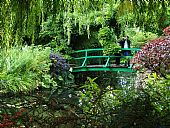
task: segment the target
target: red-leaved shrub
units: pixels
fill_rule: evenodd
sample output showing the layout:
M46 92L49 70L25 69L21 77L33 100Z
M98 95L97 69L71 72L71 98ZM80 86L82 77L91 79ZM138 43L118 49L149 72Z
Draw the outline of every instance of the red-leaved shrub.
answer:
M164 31L164 35L166 35L167 36L162 36L156 39L150 41L145 45L141 48L141 49L135 56L131 62L135 64L134 67L135 69L143 71L149 70L150 71L155 72L161 76L164 77L166 77L166 74L170 73L170 27L168 27L163 30Z
M25 111L25 109L21 109L21 110L16 112L12 115L4 114L0 115L0 116L4 117L3 118L0 123L0 128L10 128L16 126L17 120L22 117L22 116Z

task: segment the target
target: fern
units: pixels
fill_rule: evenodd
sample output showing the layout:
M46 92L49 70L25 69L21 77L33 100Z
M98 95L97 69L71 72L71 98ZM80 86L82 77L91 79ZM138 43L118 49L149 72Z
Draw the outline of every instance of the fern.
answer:
M23 91L28 91L37 87L38 86L39 86L43 79L43 75L44 73L48 73L49 69L49 59L50 49L48 48L43 48L40 46L36 47L32 46L26 46L24 47L13 47L9 49L6 51L5 49L1 49L0 53L1 53L0 63L1 67L0 76L0 85L1 91L6 92L10 91L14 92Z

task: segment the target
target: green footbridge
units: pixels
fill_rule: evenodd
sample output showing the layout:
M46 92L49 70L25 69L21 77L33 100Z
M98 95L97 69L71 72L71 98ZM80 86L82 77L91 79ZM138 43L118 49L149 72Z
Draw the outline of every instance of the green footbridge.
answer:
M103 55L103 48L99 48L95 49L89 49L79 50L75 51L72 55L72 58L69 63L70 63L71 68L70 69L71 72L76 72L93 71L110 71L127 72L136 72L133 68L132 70L132 65L128 63L130 62L130 61L134 56L139 49L140 48L121 48L117 49L121 52L119 54L109 55ZM130 51L130 55L126 56L122 55L124 54L122 53L126 51Z

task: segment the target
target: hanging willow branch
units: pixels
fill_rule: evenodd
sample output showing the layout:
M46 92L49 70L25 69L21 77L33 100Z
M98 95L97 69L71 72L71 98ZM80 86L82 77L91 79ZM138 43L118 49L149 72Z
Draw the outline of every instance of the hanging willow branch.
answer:
M90 24L93 23L98 24L99 22L103 26L105 25L105 21L107 21L105 12L109 10L111 11L115 10L115 5L119 5L119 8L117 10L118 13L124 12L125 9L130 10L135 13L138 19L145 19L139 16L146 16L143 14L149 15L151 18L153 14L159 16L164 14L169 4L169 0L163 0L159 1L151 0L137 0L139 1L133 0L97 0L99 1L93 0L2 0L0 3L0 35L2 43L1 42L1 47L5 46L9 47L14 44L17 43L17 44L22 42L22 37L27 36L32 39L32 43L37 38L38 34L43 27L43 22L46 21L49 16L53 16L54 21L56 15L62 15L63 19L63 25L65 30L65 34L68 36L68 45L70 41L71 32L72 34L73 25L79 26L79 31L80 33L86 29L89 37L90 33ZM102 12L102 14L96 13L94 12Z

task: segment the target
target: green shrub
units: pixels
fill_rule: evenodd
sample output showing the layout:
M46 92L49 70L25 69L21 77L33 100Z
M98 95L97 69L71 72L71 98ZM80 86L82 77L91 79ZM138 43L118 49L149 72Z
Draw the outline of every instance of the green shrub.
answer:
M170 78L168 74L167 79L161 78L157 76L154 72L153 74L148 76L145 80L142 79L138 86L134 86L127 84L127 86L122 86L122 88L116 90L110 86L108 86L104 89L100 88L99 84L95 83L95 79L88 78L84 86L82 86L82 91L80 91L80 106L83 110L83 113L86 119L84 122L84 126L89 127L91 126L92 128L97 127L110 127L117 128L121 127L132 128L158 128L163 127L168 128L170 125L170 118L169 114L170 110L169 100L170 94L169 90L170 82ZM145 82L145 86L141 86L141 82Z
M99 42L104 49L103 53L104 55L108 55L108 54L110 55L116 52L118 52L117 48L121 48L120 47L116 42L116 36L113 31L113 30L108 27L102 27L104 28L100 28L98 35L98 38Z
M6 92L10 91L14 92L23 91L27 91L36 88L41 85L46 86L46 84L50 83L50 75L46 74L49 72L49 67L50 61L49 56L50 52L50 48L44 48L41 46L25 46L23 47L13 47L9 49L1 49L0 52L0 87L2 92Z
M158 37L157 35L151 32L143 32L139 30L136 28L127 28L125 31L126 35L128 35L129 36L131 41L132 41L132 47L140 47L145 44L150 40L154 39Z

